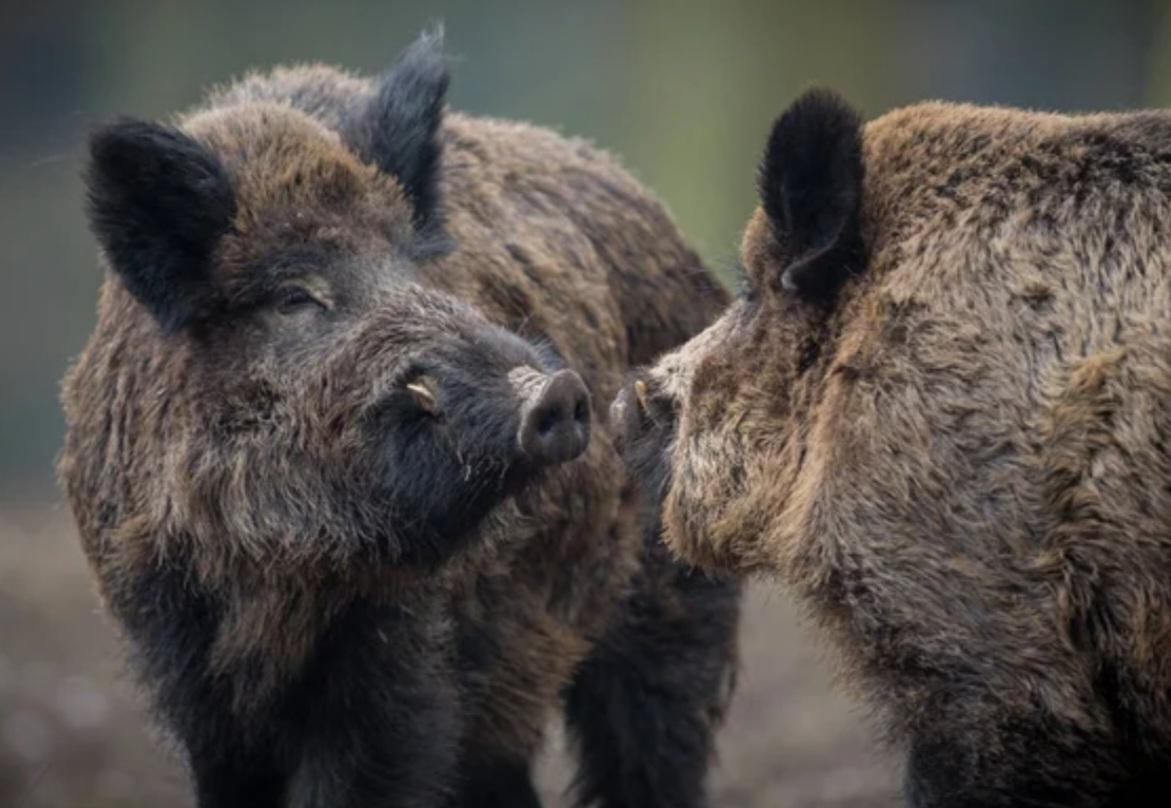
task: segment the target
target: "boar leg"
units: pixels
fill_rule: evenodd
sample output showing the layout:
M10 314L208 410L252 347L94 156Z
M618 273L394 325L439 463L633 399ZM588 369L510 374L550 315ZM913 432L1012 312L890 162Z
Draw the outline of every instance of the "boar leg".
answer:
M618 808L698 808L707 805L704 782L713 746L713 737L728 697L735 664L735 631L738 608L738 584L710 577L672 562L656 539L648 542L647 565L619 619L580 668L567 693L567 721L579 752L580 764L575 787L579 804Z
M251 759L228 746L215 751L205 750L191 755L191 763L195 781L198 808L279 808L282 804L283 782L278 773L270 767L269 761Z
M542 808L532 781L529 761L518 760L514 761L500 761L494 764L478 764L471 766L464 775L459 808Z
M1069 808L1095 808L1123 804L1136 808L1145 802L1114 802L1125 777L1116 744L1104 733L1039 710L1031 714L1008 714L994 699L977 697L952 698L930 710L929 721L912 733L904 786L905 801L910 808L1008 808L1012 806L1061 806Z
M311 667L285 709L290 725L303 728L301 750L289 788L288 808L435 808L444 804L456 782L456 758L460 731L458 695L441 619L429 619L428 604L413 604L409 607L356 604L329 629Z

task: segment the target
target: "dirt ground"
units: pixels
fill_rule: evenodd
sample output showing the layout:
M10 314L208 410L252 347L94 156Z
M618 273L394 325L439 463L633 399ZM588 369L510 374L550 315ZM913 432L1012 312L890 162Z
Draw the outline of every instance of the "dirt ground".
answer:
M0 508L0 806L15 808L136 808L190 805L183 770L151 731L133 690L121 671L115 635L99 610L67 511L62 506ZM896 805L897 762L880 752L859 711L831 689L829 669L796 621L794 609L781 592L757 584L747 600L742 637L742 668L735 702L721 739L718 761L712 777L713 803L721 808L736 806L855 808ZM567 804L562 795L570 770L556 726L538 769L542 792L549 807Z

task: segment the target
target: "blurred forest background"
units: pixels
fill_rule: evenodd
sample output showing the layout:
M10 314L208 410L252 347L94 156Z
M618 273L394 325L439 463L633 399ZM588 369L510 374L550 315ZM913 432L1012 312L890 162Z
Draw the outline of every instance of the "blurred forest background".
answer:
M163 118L197 103L203 90L252 68L290 62L326 61L364 72L379 71L424 26L442 19L454 59L451 105L464 111L531 121L584 137L613 152L669 205L685 233L718 270L732 266L740 230L754 203L754 169L770 122L797 93L815 83L840 90L870 118L899 105L932 98L1072 111L1171 105L1171 2L1155 0L882 0L793 0L520 2L380 0L347 3L94 0L86 3L0 1L0 367L0 805L136 806L181 803L182 780L173 762L152 745L129 687L120 681L112 632L100 618L68 516L53 485L52 463L62 438L57 382L92 327L100 277L82 212L81 169L87 128L117 113ZM894 765L876 752L866 725L826 684L829 673L796 625L783 594L755 592L745 635L746 672L715 783L719 805L875 804L894 793ZM554 759L544 774L549 791L565 779Z

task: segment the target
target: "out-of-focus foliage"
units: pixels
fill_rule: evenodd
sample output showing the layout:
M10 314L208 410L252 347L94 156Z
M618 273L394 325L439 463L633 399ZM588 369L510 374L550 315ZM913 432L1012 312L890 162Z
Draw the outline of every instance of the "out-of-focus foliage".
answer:
M838 88L870 116L922 98L941 98L1067 110L1127 108L1171 102L1171 15L1166 2L1074 0L915 0L788 2L780 0L592 0L519 2L379 0L352 3L268 2L42 2L9 1L0 8L0 94L4 111L0 149L0 499L50 496L52 459L62 438L56 382L91 328L99 275L83 216L79 172L87 127L116 113L162 118L197 103L202 89L250 69L285 62L321 60L368 72L380 70L421 27L442 19L454 59L453 106L471 112L533 121L588 138L620 155L632 170L667 201L694 244L724 273L734 264L738 232L753 205L754 167L770 121L801 89L816 83Z

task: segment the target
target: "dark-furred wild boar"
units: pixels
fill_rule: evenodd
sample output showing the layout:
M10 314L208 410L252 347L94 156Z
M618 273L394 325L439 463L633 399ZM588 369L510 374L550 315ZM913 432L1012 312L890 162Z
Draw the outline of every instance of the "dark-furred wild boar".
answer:
M607 806L702 806L704 773L733 665L738 586L673 563L658 547L593 403L610 400L627 369L696 334L726 301L658 203L605 155L541 129L446 112L447 74L438 37L425 34L381 79L366 81L323 66L278 70L224 87L174 125L120 119L94 132L88 176L91 221L107 268L95 331L63 385L68 434L59 469L105 603L125 631L133 664L163 723L186 753L200 806L536 806L529 766L551 711L561 701L580 754L579 800Z

